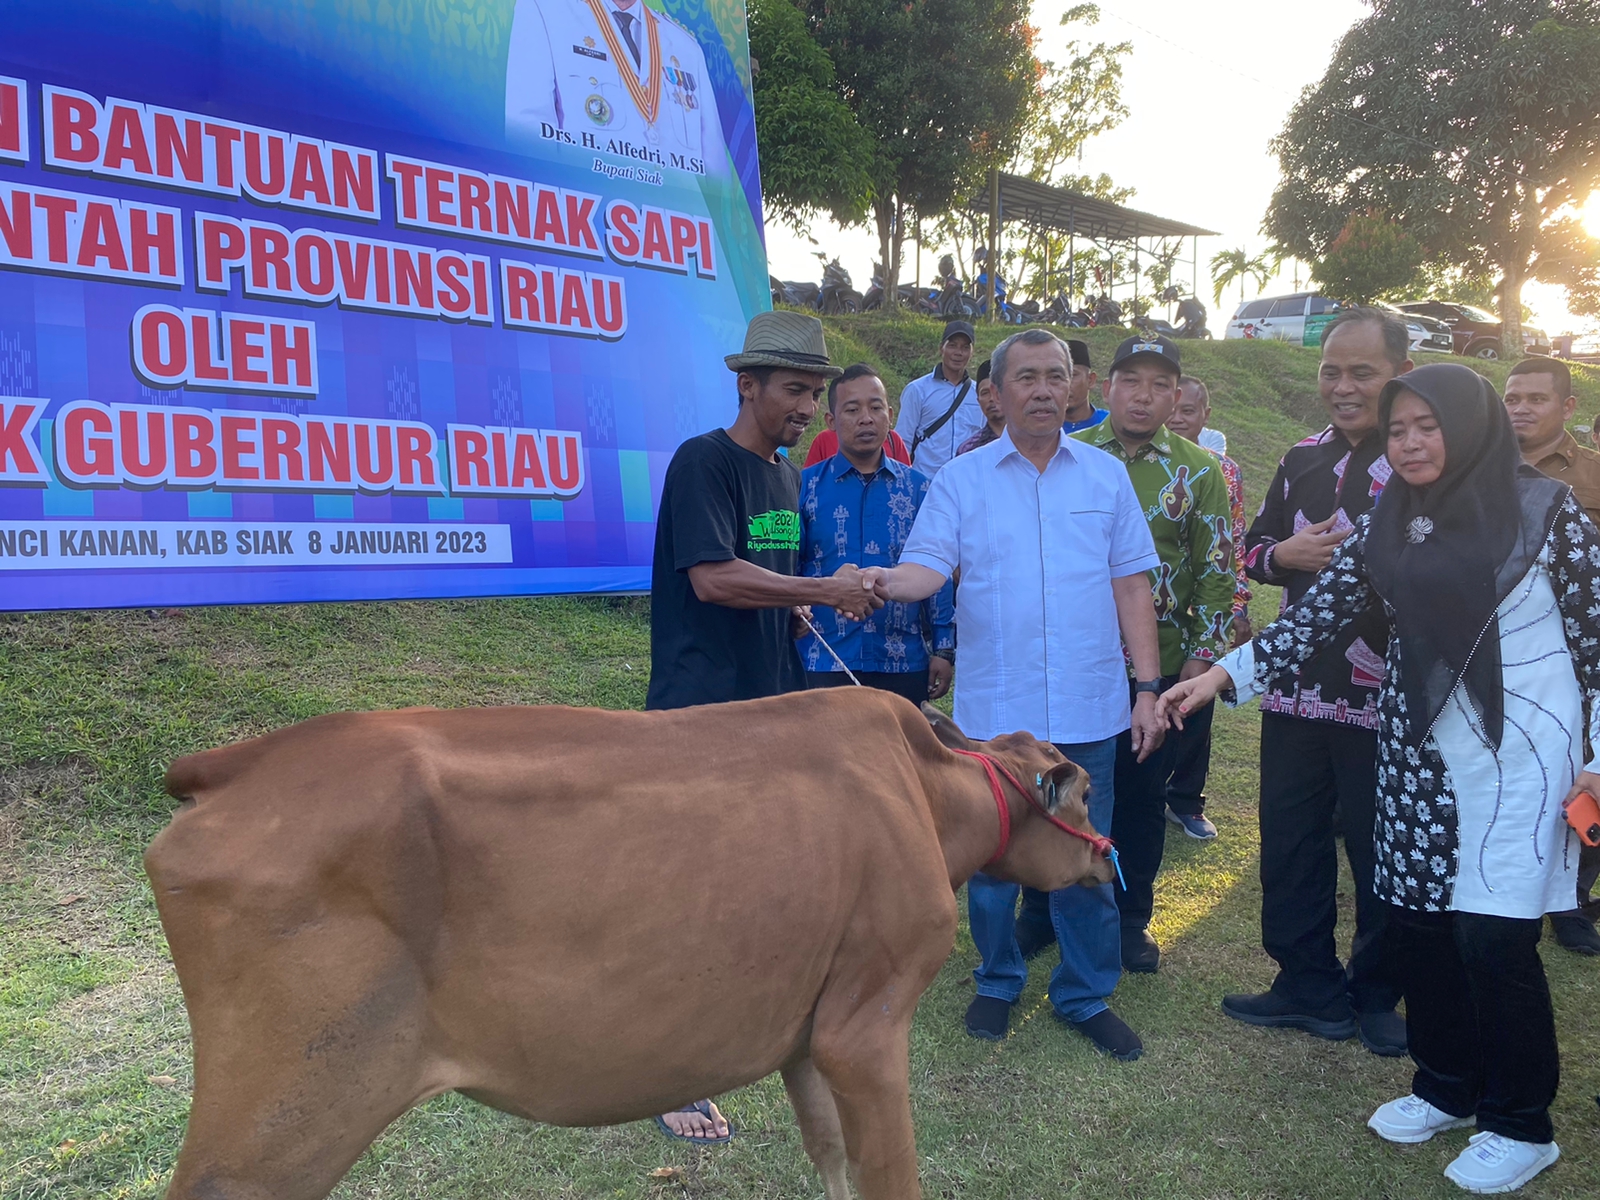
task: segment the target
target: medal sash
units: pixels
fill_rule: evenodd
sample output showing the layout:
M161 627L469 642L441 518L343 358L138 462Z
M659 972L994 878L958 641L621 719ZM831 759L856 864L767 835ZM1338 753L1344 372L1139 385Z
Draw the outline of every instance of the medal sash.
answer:
M647 125L654 126L658 116L661 91L661 50L656 16L642 1L638 4L641 14L639 20L644 29L647 44L644 55L647 84L641 81L633 66L631 54L623 43L612 19L601 0L587 0L603 35L619 74Z

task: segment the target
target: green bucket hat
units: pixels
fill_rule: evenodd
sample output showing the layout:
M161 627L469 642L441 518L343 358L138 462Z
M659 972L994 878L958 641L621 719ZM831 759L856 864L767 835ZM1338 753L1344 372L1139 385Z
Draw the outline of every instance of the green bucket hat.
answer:
M736 372L758 367L774 367L817 373L831 379L842 375L843 369L829 362L822 323L817 318L801 313L775 310L757 314L749 323L742 353L726 356L724 360L729 369Z

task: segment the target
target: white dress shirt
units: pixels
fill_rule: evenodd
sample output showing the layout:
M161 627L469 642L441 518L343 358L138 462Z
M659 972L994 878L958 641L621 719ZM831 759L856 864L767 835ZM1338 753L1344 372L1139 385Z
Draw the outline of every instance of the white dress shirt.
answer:
M912 464L926 475L933 476L956 455L956 450L987 422L978 401L976 383L965 375L953 384L944 377L942 365L932 372L909 382L900 396L900 408L895 429L910 450L920 432L929 428L945 414L963 385L967 389L960 406L949 420L929 437L919 441Z
M1159 562L1145 518L1124 465L1105 452L1061 434L1058 449L1042 474L1018 451L1008 433L949 462L935 476L900 559L949 575L960 569L956 616L959 661L954 704L955 722L971 737L984 740L1019 730L1055 743L1088 743L1115 736L1130 726L1129 686L1111 580L1155 569Z

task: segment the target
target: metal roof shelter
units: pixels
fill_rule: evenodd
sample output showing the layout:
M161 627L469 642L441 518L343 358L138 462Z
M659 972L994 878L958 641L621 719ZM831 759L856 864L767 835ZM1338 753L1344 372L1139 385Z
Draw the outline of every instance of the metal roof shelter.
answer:
M1144 212L1004 172L992 170L986 194L974 200L971 208L989 215L989 244L997 248L1004 223L1012 220L1069 234L1068 291L1074 293L1073 258L1076 237L1083 236L1095 242L1132 242L1136 263L1142 239L1190 238L1193 287L1198 291L1198 236L1217 236L1217 232ZM1139 290L1137 265L1132 282L1135 296ZM1114 279L1107 292L1115 292Z
M999 218L1002 222L1017 220L1103 241L1131 241L1142 238L1217 236L1217 232L1140 211L1003 172L996 172L998 183ZM973 206L987 211L990 206L991 196L986 196Z

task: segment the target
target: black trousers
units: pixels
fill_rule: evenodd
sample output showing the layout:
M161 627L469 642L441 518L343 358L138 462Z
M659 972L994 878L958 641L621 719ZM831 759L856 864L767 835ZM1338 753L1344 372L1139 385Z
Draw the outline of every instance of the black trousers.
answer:
M919 705L928 699L929 674L926 667L918 671L899 673L854 671L863 686L894 692ZM808 672L806 674L808 689L845 686L853 686L849 678L843 671L831 672Z
M1115 793L1111 837L1117 847L1126 887L1114 889L1123 930L1147 928L1153 912L1153 884L1161 866L1167 829L1165 818L1167 781L1172 773L1176 744L1169 731L1161 746L1140 764L1132 750L1131 729L1118 735L1114 783ZM1163 690L1176 683L1176 675L1161 680Z
M1204 791L1211 758L1212 726L1216 705L1212 704L1185 718L1183 730L1168 730L1167 739L1173 742L1171 776L1166 785L1166 804L1176 813L1192 816L1202 816L1205 805Z
M1260 738L1260 808L1263 948L1281 967L1272 990L1313 1011L1340 1006L1346 995L1357 1012L1392 1011L1400 996L1384 938L1389 906L1373 896L1376 787L1376 733L1358 727L1264 712ZM1335 943L1337 870L1336 832L1342 834L1355 885L1356 923L1348 969L1341 966ZM1342 828L1335 829L1335 810Z
M1593 896L1593 892L1596 882L1600 880L1600 848L1584 845L1580 848L1577 885L1577 907L1562 915L1585 916L1592 921L1600 918L1600 900Z
M1390 909L1390 932L1406 1001L1408 1046L1415 1063L1414 1094L1455 1117L1476 1116L1478 1129L1524 1142L1546 1143L1554 1139L1549 1110L1559 1084L1559 1060L1551 999L1538 947L1543 919L1518 919L1459 912L1426 913L1395 907Z

